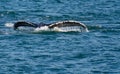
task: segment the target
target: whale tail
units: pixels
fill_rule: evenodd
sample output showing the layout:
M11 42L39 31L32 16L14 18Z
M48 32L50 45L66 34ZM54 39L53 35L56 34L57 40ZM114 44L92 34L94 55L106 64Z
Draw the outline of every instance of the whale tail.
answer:
M18 21L20 22L16 22L14 25L14 30L15 30L20 27L23 26L30 27L39 28L44 26L48 26L49 29L54 29L59 28L61 30L68 30L73 31L71 30L75 31L76 29L82 32L85 32L83 31L88 32L88 30L87 26L79 22L75 21L66 21L58 22L51 24L40 23L38 24L28 22L22 21Z
M16 22L14 25L14 29L15 31L18 27L25 26L32 27L36 28L38 26L36 24L28 22L22 21L18 21L20 22Z

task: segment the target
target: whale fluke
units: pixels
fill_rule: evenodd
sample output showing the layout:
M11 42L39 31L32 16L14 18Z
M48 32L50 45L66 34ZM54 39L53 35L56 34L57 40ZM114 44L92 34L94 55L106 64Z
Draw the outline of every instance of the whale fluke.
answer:
M88 32L88 30L87 26L79 22L75 21L66 21L58 22L51 24L40 23L38 24L28 22L22 21L18 21L20 22L16 22L14 25L14 29L15 31L18 27L25 26L29 27L40 28L45 26L49 27L47 28L51 30L54 29L58 28L61 29L65 29L65 28L70 30L73 29L71 30L76 30L76 27L78 31L79 29L81 32L85 32L83 31Z

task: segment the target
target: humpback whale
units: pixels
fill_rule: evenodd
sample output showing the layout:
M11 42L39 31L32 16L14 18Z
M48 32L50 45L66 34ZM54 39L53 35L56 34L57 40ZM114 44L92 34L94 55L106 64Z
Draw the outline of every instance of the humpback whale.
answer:
M82 30L88 31L88 29L86 25L77 21L62 21L54 23L50 24L52 23L48 24L44 23L38 23L38 24L24 21L19 21L15 23L14 26L14 30L15 30L22 26L32 27L35 28L39 28L44 26L48 26L49 29L53 29L57 27L59 28L64 27L74 27L74 26L82 28Z

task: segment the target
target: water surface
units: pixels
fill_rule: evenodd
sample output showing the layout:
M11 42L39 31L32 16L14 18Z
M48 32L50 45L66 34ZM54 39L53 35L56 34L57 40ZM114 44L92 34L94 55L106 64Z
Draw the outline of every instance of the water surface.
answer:
M92 0L87 1L83 0L49 0L0 0L0 73L3 74L120 74L120 43L119 45L120 37L120 10L119 12L120 7L119 5L120 1L118 0L98 0L100 1ZM13 28L9 28L4 25L7 23L13 23L20 20L23 20L37 23L42 22L48 23L66 20L75 20L83 23L87 25L89 30L90 31L86 33L74 32L70 32L66 33L62 32L51 32L33 33L14 31Z

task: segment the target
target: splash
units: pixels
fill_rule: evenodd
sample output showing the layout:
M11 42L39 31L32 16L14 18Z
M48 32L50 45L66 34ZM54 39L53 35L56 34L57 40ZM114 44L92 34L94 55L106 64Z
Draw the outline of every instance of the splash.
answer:
M7 27L11 27L11 28L15 25L12 23L6 23L5 26Z
M34 32L40 32L45 31L49 31L51 30L47 27L49 26L45 26L41 27L39 29L39 27L34 30Z

